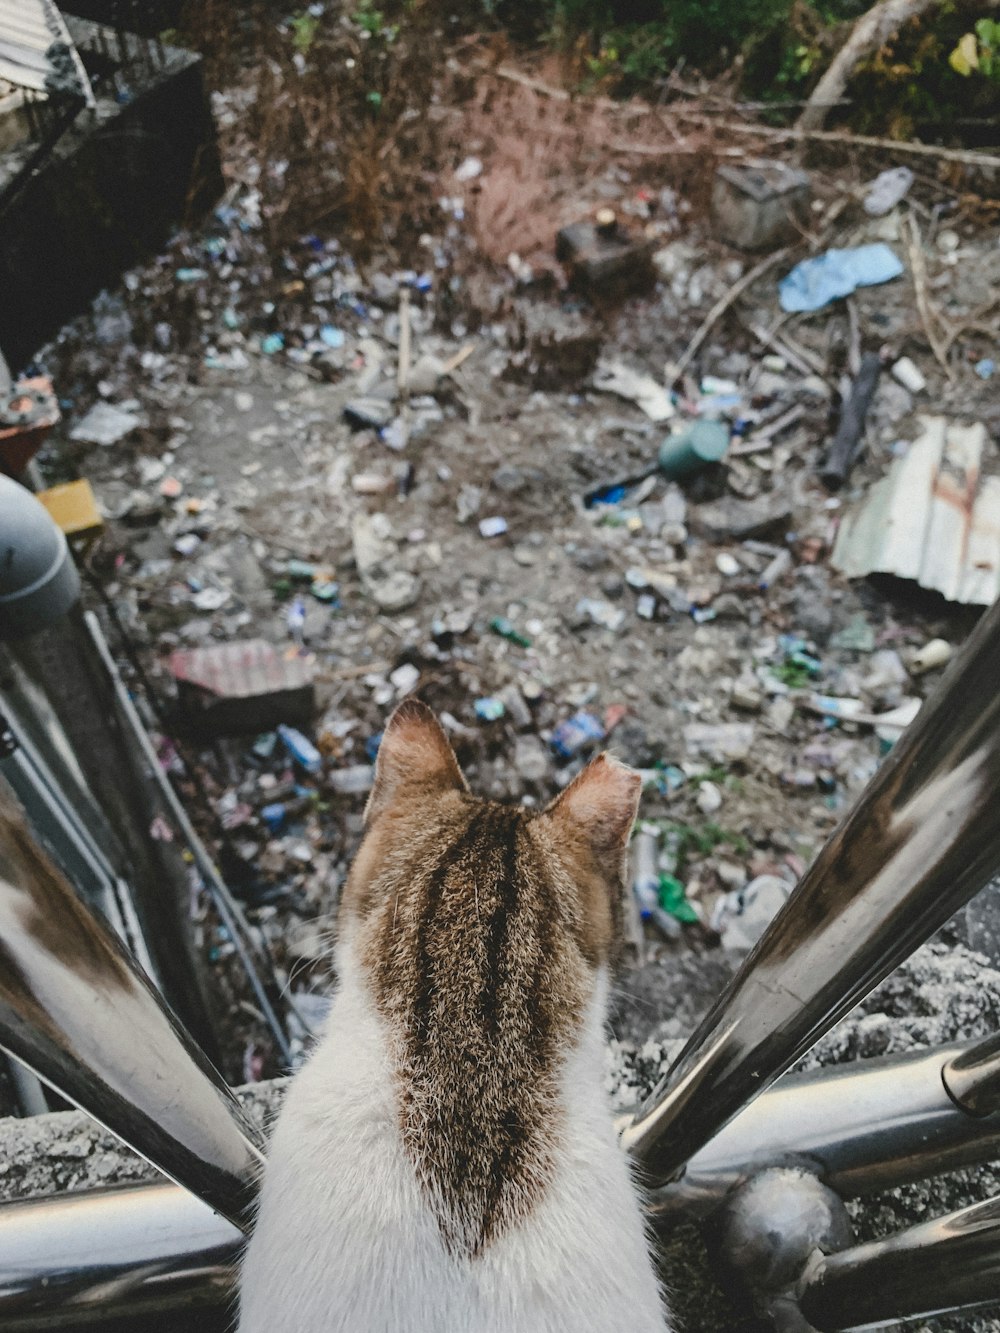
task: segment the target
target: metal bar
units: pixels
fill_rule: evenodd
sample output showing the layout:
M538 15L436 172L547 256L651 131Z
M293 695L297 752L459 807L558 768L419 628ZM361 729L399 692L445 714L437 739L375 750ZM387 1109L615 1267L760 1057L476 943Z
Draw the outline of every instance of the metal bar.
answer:
M144 1328L151 1316L174 1312L184 1315L183 1327L194 1328L190 1318L198 1312L227 1305L232 1300L235 1262L242 1239L239 1231L182 1188L163 1182L14 1202L0 1206L0 1325L6 1333L20 1333L64 1327L106 1329L112 1320L129 1318L133 1328Z
M47 1113L50 1109L41 1083L33 1073L12 1056L5 1056L7 1071L14 1089L22 1116L29 1117Z
M140 930L126 913L129 893L121 891L119 879L93 834L92 827L87 826L28 734L19 728L16 720L9 724L18 744L10 756L0 760L0 770L24 808L36 832L71 879L77 892L108 921L145 972L162 992L163 986Z
M89 632L107 672L125 723L131 732L147 765L147 771L160 790L189 847L222 921L230 935L258 1003L286 1066L293 1062L288 1035L274 1008L266 986L250 954L261 954L240 907L222 878L162 768L143 723L118 671L96 615L86 611L84 618Z
M883 1239L820 1258L806 1274L799 1292L800 1309L811 1326L823 1333L881 1327L908 1318L927 1318L950 1311L1000 1301L1000 1199L982 1202Z
M665 1183L736 1114L768 1086L983 885L1000 866L1000 823L995 814L1000 782L1000 602L986 613L967 645L894 750L660 1084L623 1133L623 1141L655 1183Z
M941 1070L963 1062L973 1067L992 1039L902 1054L784 1077L720 1131L716 1137L691 1158L683 1175L650 1195L650 1212L660 1227L711 1214L733 1189L767 1166L800 1166L812 1171L843 1199L882 1190L940 1173L1000 1159L1000 1116L976 1116L961 1108L946 1092Z
M233 1094L175 1019L109 929L86 909L64 875L34 841L22 816L0 781L0 1045L171 1177L239 1226L247 1226L254 1184L262 1162L261 1137L244 1115Z

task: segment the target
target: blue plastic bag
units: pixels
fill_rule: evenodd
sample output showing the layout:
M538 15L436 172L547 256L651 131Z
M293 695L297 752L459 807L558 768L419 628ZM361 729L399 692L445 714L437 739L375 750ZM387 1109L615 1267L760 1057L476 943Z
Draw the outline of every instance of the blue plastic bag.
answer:
M792 269L779 285L779 298L782 309L788 312L817 311L834 300L849 295L859 287L882 284L902 274L903 264L889 247L881 242L847 249L832 249L821 255L801 262Z

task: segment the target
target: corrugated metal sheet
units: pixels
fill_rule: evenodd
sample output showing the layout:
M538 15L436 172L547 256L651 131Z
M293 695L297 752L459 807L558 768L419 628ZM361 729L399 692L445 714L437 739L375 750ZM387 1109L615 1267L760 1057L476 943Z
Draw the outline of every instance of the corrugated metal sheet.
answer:
M92 106L94 100L89 80L59 10L51 0L0 0L0 78L17 87L40 93L56 90L78 93Z
M939 417L921 418L922 433L903 457L895 461L886 476L872 486L860 504L843 517L833 552L832 565L851 578L881 572L912 580L954 602L990 605L1000 593L1000 477L981 478L980 466L987 433L981 423L962 427Z

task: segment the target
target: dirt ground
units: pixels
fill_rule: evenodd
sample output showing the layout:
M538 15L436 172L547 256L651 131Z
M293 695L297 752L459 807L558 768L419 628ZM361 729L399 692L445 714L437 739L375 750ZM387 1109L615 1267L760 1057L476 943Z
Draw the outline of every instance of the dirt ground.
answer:
M674 173L607 148L580 195L562 192L553 226L607 203L656 239L656 285L622 302L588 301L566 286L552 258L483 255L476 201L506 159L484 139L478 172L441 182L441 233L425 240L426 272L401 270L391 255L358 268L331 237L310 237L283 253L267 252L246 161L226 163L233 186L217 215L103 296L41 356L66 415L41 461L50 482L81 474L91 481L108 526L89 563L105 600L92 593L130 684L172 717L175 702L171 651L260 636L311 663L319 702L309 736L324 753L322 773L305 773L272 734L191 742L150 715L165 759L276 965L279 980L311 1015L325 986L328 926L359 834L368 767L392 704L416 692L441 714L475 792L542 804L570 780L599 740L571 753L557 727L584 709L617 755L646 774L642 818L657 823L668 873L683 886L684 920L669 941L647 925L644 969L626 974L615 1032L631 1051L654 1029L659 1040L687 1035L763 923L740 915L740 892L763 875L793 887L889 748L869 726L830 723L806 707L811 693L857 698L873 713L928 694L941 673L910 674L914 652L938 636L958 647L978 614L901 583L847 582L828 563L838 518L916 437L921 412L988 426L986 472L996 472L997 384L973 368L997 351L980 307L1000 283L996 227L960 190L920 176L909 199L886 218L868 218L857 203L866 165L813 168L815 249L885 240L905 262L904 276L808 315L781 315L776 282L811 245L767 269L713 325L677 386L672 422L656 422L633 402L595 387L598 364L619 363L664 384L705 315L759 259L719 243L702 208L707 185L688 165L690 199L668 182ZM840 384L858 350L911 356L928 382L915 394L884 373L868 421L866 454L839 495L827 492L815 474L836 417ZM272 1041L247 999L229 939L202 903L195 918L232 1040L232 1080L252 1080L279 1070ZM671 424L721 414L738 430L728 460L679 485L656 472L657 450ZM951 326L969 322L946 374L931 353L913 294L909 218L916 220L933 302ZM98 400L137 411L141 423L107 448L71 438ZM413 375L408 404L395 396L403 322L409 319ZM348 421L344 409L375 396L383 428ZM795 420L752 453L738 446L796 407ZM769 330L805 369L763 344L750 326ZM620 498L593 506L593 491L628 482ZM766 588L759 577L783 551L788 562ZM195 770L212 798L208 810L190 785ZM987 1331L1000 1323L969 1320L947 1326ZM262 809L285 805L272 829Z

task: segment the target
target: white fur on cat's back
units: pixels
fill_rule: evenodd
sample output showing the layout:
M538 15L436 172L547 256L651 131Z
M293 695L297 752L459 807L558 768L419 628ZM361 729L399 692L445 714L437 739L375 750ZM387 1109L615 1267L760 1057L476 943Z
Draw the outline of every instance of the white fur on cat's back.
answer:
M562 1075L565 1128L555 1174L528 1218L501 1235L473 1260L449 1256L401 1142L385 1030L356 968L342 947L339 985L323 1041L292 1085L272 1139L257 1224L242 1265L239 1333L664 1333L667 1324L647 1248L638 1201L625 1158L617 1146L601 1084L605 983L601 981L579 1044L569 1057Z

